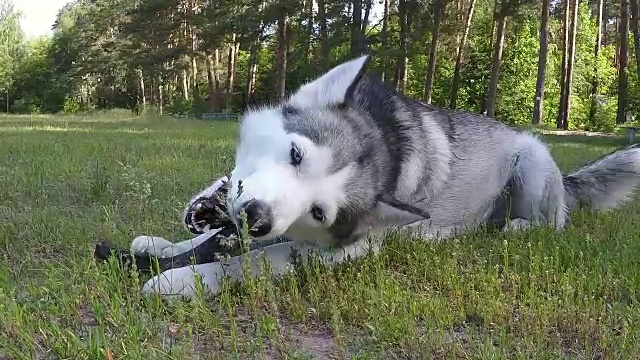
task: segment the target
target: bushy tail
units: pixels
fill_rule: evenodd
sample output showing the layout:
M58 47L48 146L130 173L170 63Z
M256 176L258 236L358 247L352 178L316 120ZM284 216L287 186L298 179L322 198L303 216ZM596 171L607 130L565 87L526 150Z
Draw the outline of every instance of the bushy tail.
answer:
M567 204L570 209L583 206L598 210L605 210L615 208L627 201L634 192L640 185L640 144L635 144L615 151L571 173L564 176L563 181L567 196Z

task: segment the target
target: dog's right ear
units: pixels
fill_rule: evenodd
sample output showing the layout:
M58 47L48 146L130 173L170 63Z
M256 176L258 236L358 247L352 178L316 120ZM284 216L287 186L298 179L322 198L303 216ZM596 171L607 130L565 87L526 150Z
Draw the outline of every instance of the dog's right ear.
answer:
M316 79L302 86L289 99L287 103L295 107L311 107L320 106L343 105L349 101L356 86L362 77L365 70L370 59L370 55L366 55L343 63L333 68L323 75Z

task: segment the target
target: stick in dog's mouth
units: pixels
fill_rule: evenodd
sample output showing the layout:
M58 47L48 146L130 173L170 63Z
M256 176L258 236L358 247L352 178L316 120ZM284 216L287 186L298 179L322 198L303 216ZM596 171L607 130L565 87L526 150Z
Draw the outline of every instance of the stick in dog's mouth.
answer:
M246 235L248 230L242 231L233 220L227 205L231 181L224 181L222 185L210 198L204 199L194 207L191 213L192 218L200 217L196 224L202 228L219 229L215 234L191 250L171 257L161 257L144 254L133 254L128 250L123 249L108 241L102 241L95 245L94 258L100 262L107 261L110 257L115 256L121 267L128 268L135 264L138 271L143 272L154 272L156 262L160 272L173 268L197 264L216 262L228 257L240 255L250 249L249 239ZM245 227L246 220L242 223ZM261 225L257 224L253 227Z

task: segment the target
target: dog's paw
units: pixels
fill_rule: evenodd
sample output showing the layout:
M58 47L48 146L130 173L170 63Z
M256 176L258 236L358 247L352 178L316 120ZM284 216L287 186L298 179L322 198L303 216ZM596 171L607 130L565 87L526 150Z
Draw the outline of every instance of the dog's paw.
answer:
M195 298L198 292L197 288L203 288L203 296L216 295L219 291L219 286L218 277L223 276L222 266L217 262L215 262L166 270L162 273L152 278L146 282L142 289L142 293L146 295L158 295L167 300L189 300Z
M149 255L153 256L162 257L173 247L173 243L167 240L160 237L144 236L137 236L132 242L130 248L133 253L137 255Z
M511 220L506 223L502 230L503 232L516 231L520 231L525 230L531 227L532 227L532 223L528 220L520 218L516 218Z

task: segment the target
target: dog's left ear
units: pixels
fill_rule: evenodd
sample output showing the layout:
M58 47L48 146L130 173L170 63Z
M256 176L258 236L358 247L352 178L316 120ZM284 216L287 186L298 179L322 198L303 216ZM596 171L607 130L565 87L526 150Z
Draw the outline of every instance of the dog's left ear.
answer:
M333 68L323 75L316 79L302 86L289 98L288 103L296 107L322 106L339 105L346 104L350 99L356 86L362 77L365 70L370 59L370 55L365 55L345 62Z
M410 224L418 221L425 220L430 218L430 214L427 212L411 205L405 204L389 198L382 198L378 200L375 209L375 215L379 221L388 226L400 226Z

